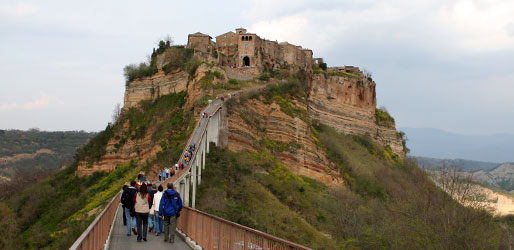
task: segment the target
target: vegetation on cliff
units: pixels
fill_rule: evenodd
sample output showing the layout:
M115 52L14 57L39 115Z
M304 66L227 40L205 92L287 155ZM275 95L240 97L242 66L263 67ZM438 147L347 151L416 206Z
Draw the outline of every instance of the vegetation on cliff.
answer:
M177 161L186 140L191 132L189 128L193 119L188 110L184 110L186 95L185 91L163 96L152 102L142 102L137 108L133 108L123 113L117 124L109 126L78 151L72 164L59 172L27 188L18 194L0 203L0 232L4 237L0 238L0 249L67 249L87 227L95 217L121 188L124 182L134 179L141 170L150 170L155 165L169 165ZM75 172L79 161L97 161L105 152L106 145L109 140L117 140L121 148L123 140L138 140L143 137L150 137L156 144L161 146L162 150L155 157L143 162L131 161L125 164L119 164L114 172L106 173L97 172L90 176L84 177L76 177Z
M366 136L351 136L342 134L318 121L312 121L301 107L305 102L305 83L298 76L290 79L287 83L271 87L261 93L254 94L248 98L259 98L265 102L278 104L283 112L293 117L300 117L311 124L312 135L316 145L324 150L331 161L335 163L345 182L343 186L330 188L311 178L294 174L277 157L277 152L295 150L293 146L267 138L255 145L257 152L235 153L225 150L213 149L209 155L198 194L197 206L202 210L271 234L318 249L461 249L471 247L481 249L498 249L507 245L507 222L499 222L486 211L479 208L463 207L435 185L412 159L402 160L388 148L379 145ZM241 118L255 130L261 129L258 121L250 115Z
M395 125L395 121L393 117L389 114L385 108L379 109L381 108L377 108L375 109L376 123L377 125L387 127L394 127Z

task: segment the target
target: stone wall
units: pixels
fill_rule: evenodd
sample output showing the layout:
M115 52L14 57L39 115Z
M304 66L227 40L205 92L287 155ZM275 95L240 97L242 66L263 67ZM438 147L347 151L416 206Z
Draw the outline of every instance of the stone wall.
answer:
M229 79L244 80L251 80L255 78L260 76L260 74L261 74L259 69L255 67L245 67L241 68L229 67L225 66L227 67L222 67L223 69L226 73Z

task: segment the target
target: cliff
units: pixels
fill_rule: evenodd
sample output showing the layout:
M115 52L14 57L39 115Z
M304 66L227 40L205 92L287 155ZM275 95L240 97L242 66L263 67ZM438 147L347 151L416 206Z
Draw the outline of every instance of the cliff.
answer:
M376 110L376 83L366 78L361 74L352 75L350 74L346 75L314 74L312 79L308 97L309 102L308 109L310 116L336 129L337 131L352 135L368 135L375 141L385 147L390 147L393 152L401 157L405 155L402 139L397 133L393 120L385 126L378 125Z
M288 100L288 105L301 112L303 117L287 114L277 102L283 102L287 100L264 100L257 98L240 100L238 104L229 106L226 118L227 130L227 139L225 143L229 150L239 152L247 150L254 151L263 146L270 147L274 143L285 147L276 152L282 162L297 174L313 177L328 185L337 185L342 183L342 178L334 164L328 160L324 150L320 148L310 125L312 121L316 120L348 135L368 135L376 142L385 147L390 147L391 151L403 158L404 154L402 138L398 136L394 126L394 120L381 126L377 120L375 83L361 74L345 74L329 72L307 75L306 83L305 98L297 100ZM181 91L188 91L185 109L192 109L206 93L213 95L213 87L234 78L236 69L215 66L202 63L191 78L185 70L178 70L167 75L161 70L153 76L127 83L125 94L124 114L131 109L137 109L141 101L153 101L164 95ZM134 160L142 162L154 157L163 149L152 137L157 127L149 126L145 134L136 139L123 139L130 123L127 120L106 145L106 154L92 164L85 161L78 162L77 176L88 175L96 171L113 171L117 164L122 164ZM213 78L207 85L204 78L213 72L219 72L219 78ZM246 74L250 70L255 77L257 68L248 68L237 72ZM278 83L281 81L271 81L267 84ZM259 81L254 79L245 81Z
M298 117L292 117L281 110L279 105L275 103L267 104L257 99L249 99L249 100L236 103L228 106L228 149L235 152L250 151L256 152L261 147L265 147L272 150L279 159L295 173L301 175L317 179L322 182L329 185L336 185L342 183L342 178L336 166L328 160L324 150L316 144L309 124Z

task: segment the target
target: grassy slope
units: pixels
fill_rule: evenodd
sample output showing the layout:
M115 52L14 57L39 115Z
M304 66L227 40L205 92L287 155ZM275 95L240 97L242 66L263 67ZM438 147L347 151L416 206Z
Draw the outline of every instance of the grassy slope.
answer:
M234 153L224 150L213 150L209 156L198 195L197 204L200 209L242 224L318 249L464 249L468 248L485 249L497 249L505 244L501 224L494 222L493 217L483 211L462 207L434 185L416 165L413 160L402 161L388 149L378 145L369 138L343 135L322 124L312 124L312 131L319 146L325 149L330 159L338 165L346 183L344 187L331 189L312 179L295 175L286 168L270 153L275 150L266 143L262 144L257 153ZM287 114L305 119L305 112L297 111L291 99L302 101L303 93L300 81L292 81L292 84L274 87L261 95L269 102L277 102Z
M241 224L293 241L320 248L335 248L335 242L320 231L320 221L324 221L327 216L326 212L317 206L317 201L327 196L327 188L322 184L312 179L295 175L286 167L275 159L269 151L265 150L258 154L239 154L214 148L208 156L207 164L198 193L198 207L202 210Z
M186 93L182 92L161 97L154 102L148 102L142 103L142 109L132 109L123 115L120 122L100 133L85 146L78 151L75 157L75 162L69 167L30 187L9 199L0 203L0 233L5 236L0 239L0 249L67 249L84 230L94 218L121 188L124 182L134 179L141 169L147 169L154 164L170 164L178 159L181 150L189 133L188 129L192 116L182 108L185 101ZM146 133L150 133L155 142L163 146L164 150L154 159L150 159L147 163L138 165L134 161L120 166L116 170L110 173L96 173L88 177L77 178L74 173L78 160L97 161L105 152L105 144L121 129L122 135L119 140L124 138L136 140L143 137ZM123 124L127 122L131 125L128 130L122 130Z

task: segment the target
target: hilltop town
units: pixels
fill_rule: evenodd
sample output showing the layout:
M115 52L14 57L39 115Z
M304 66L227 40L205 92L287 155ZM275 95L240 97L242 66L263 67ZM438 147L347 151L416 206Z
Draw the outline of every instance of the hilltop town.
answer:
M303 48L300 46L294 45L287 42L281 42L266 40L253 33L248 33L246 29L242 28L237 28L235 32L229 31L216 37L215 43L210 36L199 32L188 35L187 47L193 49L196 55L205 60L213 60L220 66L225 66L241 68L242 67L254 67L276 69L287 66L292 66L301 69L310 70L313 63L323 63L321 58L312 59L313 54L312 50Z
M153 50L150 62L128 67L123 109L123 113L166 95L183 91L187 93L185 106L194 111L209 99L243 90L262 89L267 86L293 82L297 82L301 85L302 101L291 102L283 99L264 101L257 98L233 107L222 120L226 125L220 142L233 152L255 151L257 146L255 142L270 136L283 143L296 143L303 146L291 154L280 154L287 167L294 168L296 173L313 177L328 184L341 182L341 177L330 173L335 172L322 149L317 146L309 124L313 121L320 121L341 132L351 135L366 135L389 150L391 156L403 158L405 154L405 147L402 135L396 131L394 119L385 112L376 107L376 85L371 76L354 66L334 67L327 67L322 58L313 58L313 51L285 42L270 41L239 27L235 32L231 31L220 35L213 41L211 36L197 32L189 35L186 46L173 45L169 42L161 41L158 48ZM125 163L133 159L150 159L162 150L150 134L138 136L120 133L107 142L106 153L96 162L79 162L77 175L88 175L96 171L111 171L119 164ZM245 118L248 113L252 113L252 119L258 119L262 132L248 127L249 120Z

